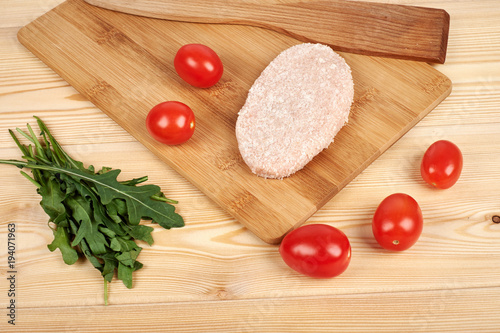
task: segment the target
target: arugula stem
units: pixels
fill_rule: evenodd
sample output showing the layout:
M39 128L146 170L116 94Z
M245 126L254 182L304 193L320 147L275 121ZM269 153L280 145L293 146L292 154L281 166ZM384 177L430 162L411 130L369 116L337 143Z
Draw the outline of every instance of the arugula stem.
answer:
M84 169L62 149L61 145L57 142L50 132L46 126L41 120L39 117L34 116L35 120L36 119L40 129L47 135L49 140L52 144L53 151L54 151L57 156L61 161L65 161L70 164L70 166L74 168L85 172L85 169Z
M27 134L22 130L20 128L16 128L17 132L24 136L27 139L31 142L36 145L35 139Z
M108 304L108 283L106 279L104 277L103 281L104 279L104 298L105 306L109 305Z
M40 189L42 187L41 184L34 180L33 178L23 171L20 171L21 174L32 183L38 188Z
M156 195L154 195L150 197L151 199L168 203L174 204L178 204L178 201L173 200L168 198Z
M21 144L17 137L15 136L14 132L10 129L9 128L9 132L14 141L23 154L24 155L29 155L28 149L27 149L25 145Z
M136 178L126 181L120 181L119 183L123 184L124 185L128 185L133 186L144 182L148 180L148 176L142 176L144 177Z
M43 148L39 141L37 139L36 135L33 130L31 126L28 124L27 123L27 127L31 136L33 140L32 141L34 144L37 152L40 158L41 157L46 158L46 156Z
M22 168L27 167L28 163L23 161L15 160L6 160L0 159L0 164L8 164L16 166L20 168Z

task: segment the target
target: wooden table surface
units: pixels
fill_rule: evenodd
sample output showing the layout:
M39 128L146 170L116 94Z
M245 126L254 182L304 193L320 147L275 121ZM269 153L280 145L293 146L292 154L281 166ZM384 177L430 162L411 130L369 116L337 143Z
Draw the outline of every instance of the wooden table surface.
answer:
M139 258L145 267L136 272L134 288L128 291L117 279L109 287L109 306L103 306L103 284L99 273L83 259L70 267L64 264L58 251L51 253L46 246L52 239L46 216L39 204L40 199L33 185L24 179L17 168L0 164L0 331L13 332L345 332L500 332L500 224L491 221L500 214L500 3L496 0L392 0L387 2L443 8L452 16L446 64L434 66L453 81L453 90L450 96L312 217L307 223L326 223L342 229L352 242L352 261L346 272L335 279L319 280L305 277L289 269L282 261L275 246L263 243L182 177L158 159L20 44L16 37L18 29L59 4L63 0L2 0L0 31L0 159L20 158L20 153L6 130L34 123L33 114L42 118L68 152L86 164L121 168L123 179L148 175L149 182L160 185L168 197L178 200L178 211L185 217L186 227L168 231L155 227L153 247L145 247ZM371 218L379 202L388 195L397 192L409 193L420 203L424 217L423 235L415 246L401 254L380 249L371 233ZM435 190L423 183L419 173L419 163L423 153L430 144L439 139L449 139L461 147L464 157L464 169L459 182L449 190ZM8 265L8 225L15 225L15 274ZM15 315L15 326L8 322L12 311ZM8 309L12 301L16 311Z

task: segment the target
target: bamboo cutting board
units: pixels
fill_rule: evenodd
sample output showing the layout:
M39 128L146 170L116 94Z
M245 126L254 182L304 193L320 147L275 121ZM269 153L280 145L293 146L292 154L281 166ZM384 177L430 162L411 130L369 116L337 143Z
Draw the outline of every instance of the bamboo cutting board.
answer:
M265 242L276 243L290 230L304 222L446 97L451 92L451 83L448 78L425 63L370 57L345 53L341 53L351 67L355 85L355 98L348 125L342 129L331 146L320 154L305 168L289 178L282 180L263 179L252 174L240 157L234 132L237 113L245 101L247 92L256 78L272 59L285 49L301 42L270 30L243 26L183 23L135 16L111 11L92 6L81 0L68 0L20 30L18 38L25 46L93 103L160 158L190 181ZM145 130L145 117L153 106L167 100L176 100L186 103L194 110L197 120L196 131L191 140L181 146L165 146L154 141ZM208 89L199 89L188 86L177 75L173 67L173 59L178 48L186 43L200 43L210 46L219 54L225 66L224 75L218 84Z

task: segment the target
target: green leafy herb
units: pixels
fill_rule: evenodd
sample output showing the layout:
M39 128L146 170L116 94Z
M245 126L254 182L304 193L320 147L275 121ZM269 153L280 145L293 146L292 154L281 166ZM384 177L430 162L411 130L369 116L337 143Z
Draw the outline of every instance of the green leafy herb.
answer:
M82 162L74 160L68 155L54 138L46 126L39 118L35 117L41 132L39 141L30 125L27 125L28 133L17 128L17 132L29 141L28 145L22 144L11 129L9 132L23 154L23 160L0 160L0 164L8 164L23 168L31 169L32 177L21 170L21 174L34 184L42 198L40 204L49 217L49 222L54 234L54 240L47 246L50 251L60 250L65 263L69 265L74 264L80 256L86 257L96 269L100 271L104 279L104 298L107 305L107 283L112 281L114 275L124 283L127 288L132 288L132 273L143 266L137 259L142 249L135 241L140 240L153 245L152 227L140 224L140 220L147 219L167 229L184 226L184 221L172 205L178 202L166 198L159 187L155 185L139 185L147 180L147 176L126 181L117 181L121 170L104 167L96 173L93 165L86 168Z

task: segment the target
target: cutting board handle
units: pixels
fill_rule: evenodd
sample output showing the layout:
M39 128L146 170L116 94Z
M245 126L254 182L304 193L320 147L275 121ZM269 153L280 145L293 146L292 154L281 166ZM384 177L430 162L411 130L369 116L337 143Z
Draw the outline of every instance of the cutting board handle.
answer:
M328 0L297 1L227 0L137 0L133 1L113 0L84 0L90 4L131 14L163 19L204 23L243 24L271 29L288 35L305 42L317 42L327 44L336 50L367 55L380 56L437 63L445 63L450 18L448 13L441 9L391 4L374 3L358 1Z

